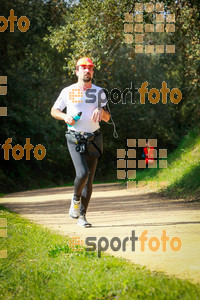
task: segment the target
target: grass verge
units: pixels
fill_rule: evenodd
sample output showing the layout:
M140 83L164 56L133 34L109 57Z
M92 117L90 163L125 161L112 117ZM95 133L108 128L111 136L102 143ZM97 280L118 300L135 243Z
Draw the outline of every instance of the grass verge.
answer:
M168 188L164 191L164 195L173 198L185 198L193 200L200 200L200 128L195 128L186 135L182 140L178 147L175 151L168 155L167 162L167 168L163 169L148 169L141 171L137 171L137 181L168 181Z
M94 252L80 251L72 251L69 247L69 240L64 236L55 233L41 226L35 224L0 206L0 218L6 218L8 226L8 237L4 238L0 238L1 244L0 249L7 249L8 257L0 260L0 299L65 299L174 299L200 299L200 285L196 285L186 281L166 276L161 273L151 272L143 267L140 267L123 259L116 258L104 254L100 259Z

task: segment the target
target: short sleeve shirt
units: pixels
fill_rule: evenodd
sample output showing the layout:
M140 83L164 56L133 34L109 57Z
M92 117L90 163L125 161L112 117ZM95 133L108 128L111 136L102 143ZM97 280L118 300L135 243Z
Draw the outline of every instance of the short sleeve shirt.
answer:
M73 84L63 89L54 104L52 108L58 109L62 111L66 108L67 110L67 114L71 116L75 116L80 112L82 112L81 118L74 125L69 127L71 130L89 132L93 132L100 128L99 123L94 122L91 118L94 110L98 107L102 107L106 105L107 101L106 96L103 89L93 84L91 88L86 90L87 91L82 91L78 88L76 84Z

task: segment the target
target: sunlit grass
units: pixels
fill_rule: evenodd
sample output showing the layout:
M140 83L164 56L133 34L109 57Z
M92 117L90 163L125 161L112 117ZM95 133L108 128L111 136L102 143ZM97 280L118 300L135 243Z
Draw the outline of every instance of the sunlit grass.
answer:
M101 258L98 258L96 252L88 252L84 249L81 251L72 251L69 246L69 238L52 232L23 218L0 207L0 218L6 218L8 225L8 238L1 238L1 249L7 249L8 257L0 260L0 299L90 299L174 299L200 299L200 286L189 282L166 276L161 273L151 272L143 267L140 267L123 259L116 258L103 254Z
M137 171L137 181L143 180L150 181L168 181L168 186L165 192L166 195L174 197L183 197L200 198L200 139L199 130L195 130L191 131L188 135L184 137L178 148L173 152L169 154L167 159L168 163L167 168L161 169L148 169L141 171Z

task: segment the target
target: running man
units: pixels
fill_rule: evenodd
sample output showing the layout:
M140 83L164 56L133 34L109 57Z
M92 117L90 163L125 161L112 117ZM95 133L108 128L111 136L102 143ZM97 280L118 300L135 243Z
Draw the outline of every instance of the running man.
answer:
M91 59L84 56L77 61L76 70L76 74L78 78L78 82L63 89L53 106L51 110L51 115L56 119L65 121L68 125L68 130L66 134L68 149L74 165L76 173L76 176L74 182L74 191L69 212L70 217L78 219L78 225L85 227L89 227L93 226L86 220L86 214L92 191L92 185L97 165L98 159L102 153L103 147L102 135L100 129L99 122L102 121L108 122L110 118L106 103L107 103L106 95L101 88L93 84L92 83L94 65ZM81 113L80 119L76 121L75 115L76 117L79 113ZM67 113L62 112L66 107Z

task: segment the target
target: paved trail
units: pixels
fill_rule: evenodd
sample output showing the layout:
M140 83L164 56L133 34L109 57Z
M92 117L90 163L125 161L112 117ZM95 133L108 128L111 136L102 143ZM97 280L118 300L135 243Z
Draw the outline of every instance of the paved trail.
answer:
M135 192L122 187L118 184L100 184L94 185L92 198L88 209L87 218L93 225L94 227L85 229L77 225L75 220L71 219L68 214L72 192L72 187L46 189L16 193L7 195L0 200L3 205L27 218L52 229L57 230L61 233L73 237L80 237L83 241L87 237L96 237L98 242L100 237L106 237L110 244L112 237L118 237L123 241L127 236L129 240L126 244L126 251L114 251L109 247L106 253L126 258L138 264L146 266L152 270L164 271L166 274L173 275L183 279L187 278L195 282L200 282L200 202L189 202L180 199L172 200L161 198L155 193L151 193L146 190L142 190ZM133 230L139 238L143 231L147 230L147 240L145 244L144 252L141 252L141 241L135 241L135 251L132 250L132 245L130 238ZM182 244L180 251L175 252L170 248L170 240L174 237L180 237ZM160 246L158 250L154 252L149 248L148 244L150 237L157 237L160 242ZM166 252L163 252L161 238L164 229L169 239L167 243ZM118 246L117 242L113 245ZM175 242L174 246L179 245ZM154 242L151 246L155 246Z

